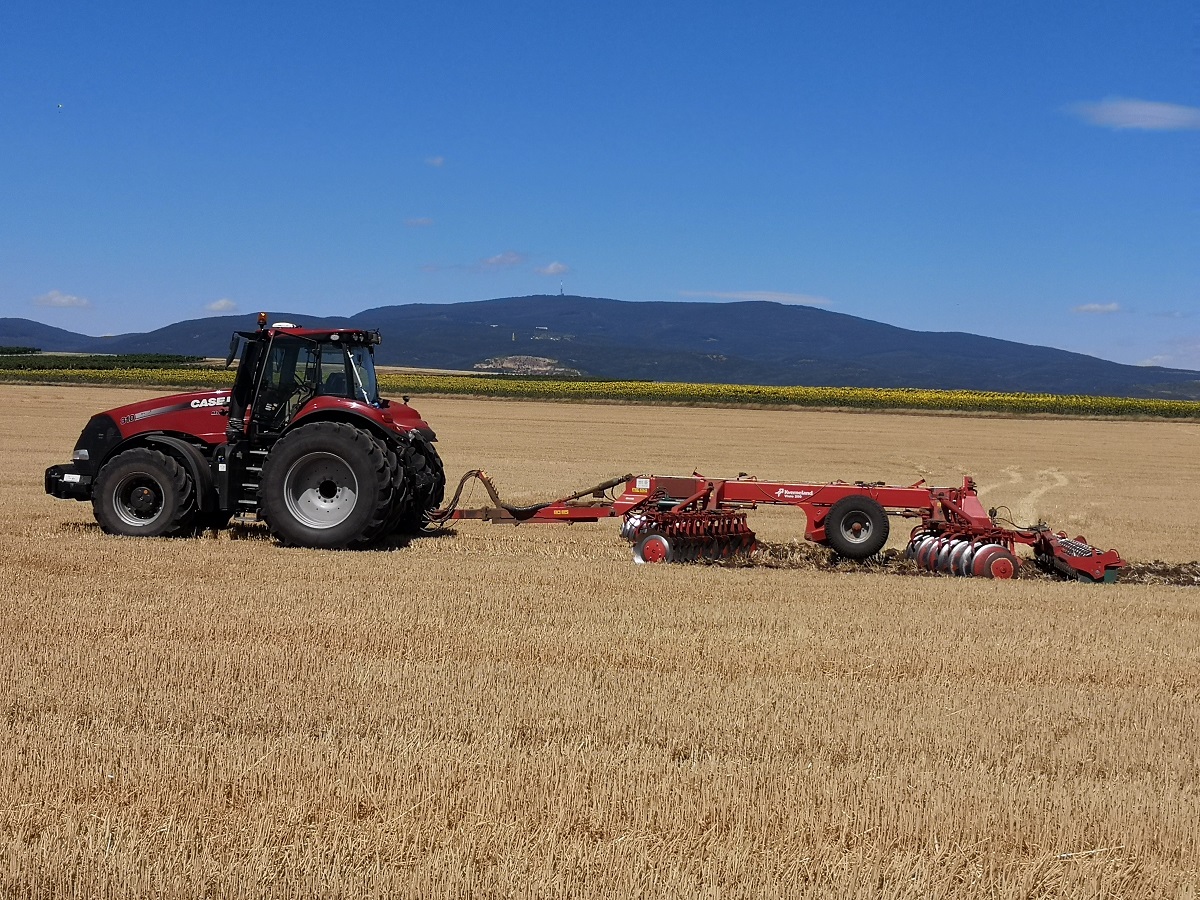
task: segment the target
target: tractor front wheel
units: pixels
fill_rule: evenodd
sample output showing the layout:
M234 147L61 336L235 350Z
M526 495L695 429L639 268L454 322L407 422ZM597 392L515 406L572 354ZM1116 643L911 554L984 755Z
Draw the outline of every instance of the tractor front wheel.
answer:
M92 498L95 517L105 532L118 535L155 537L190 533L189 529L196 514L194 486L188 472L177 460L158 451L145 448L135 448L116 455L101 468L97 476Z
M392 475L388 460L371 434L346 423L320 422L296 428L278 441L264 460L260 485L260 514L276 537L287 545L336 550L369 540L378 534L391 511Z

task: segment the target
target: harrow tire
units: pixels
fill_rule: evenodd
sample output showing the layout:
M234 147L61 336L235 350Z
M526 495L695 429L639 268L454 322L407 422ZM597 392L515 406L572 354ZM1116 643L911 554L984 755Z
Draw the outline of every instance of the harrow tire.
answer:
M96 479L92 499L95 518L106 533L119 535L152 537L186 535L191 534L196 513L195 489L192 480L185 467L172 457L157 450L146 448L134 448L116 455L101 468Z
M665 563L677 561L679 556L670 539L658 533L651 533L643 536L635 545L633 551L634 562L638 564L657 563Z
M286 545L325 549L339 549L369 541L379 534L390 512L393 490L391 469L375 438L368 432L345 423L319 422L299 427L285 435L272 448L264 461L260 485L260 514L276 538Z
M826 543L840 556L854 560L866 559L878 553L886 543L889 535L889 521L885 510L877 501L865 496L848 496L836 502L830 509L824 521L826 533Z

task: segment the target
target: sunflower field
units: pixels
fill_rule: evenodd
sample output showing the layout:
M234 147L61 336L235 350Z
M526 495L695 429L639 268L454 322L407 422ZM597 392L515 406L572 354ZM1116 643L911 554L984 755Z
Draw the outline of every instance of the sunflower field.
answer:
M1037 415L1200 419L1200 401L1048 394L894 388L778 386L630 381L569 380L492 376L392 373L381 373L377 379L383 395L469 396L572 402L582 401L711 406L781 407L979 413L1006 415ZM179 366L167 368L59 369L25 369L18 371L0 371L0 380L45 383L136 385L150 387L207 388L231 386L234 371L216 368Z

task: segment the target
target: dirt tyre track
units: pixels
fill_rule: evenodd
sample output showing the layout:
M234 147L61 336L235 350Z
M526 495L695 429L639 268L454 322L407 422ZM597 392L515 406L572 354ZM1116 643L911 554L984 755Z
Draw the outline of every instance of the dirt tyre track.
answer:
M98 473L93 493L93 511L104 532L118 535L155 537L191 534L196 511L194 486L188 473L178 461L158 451L145 448L135 448L121 453L109 460Z
M273 534L284 544L323 549L339 549L375 539L387 523L394 493L391 466L373 436L345 423L320 422L303 426L284 436L271 450L264 463L260 485L260 513Z

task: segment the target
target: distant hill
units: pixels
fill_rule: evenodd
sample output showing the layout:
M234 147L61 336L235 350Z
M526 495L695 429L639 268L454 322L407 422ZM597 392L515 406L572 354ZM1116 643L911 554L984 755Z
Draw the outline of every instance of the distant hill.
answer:
M15 346L36 347L45 350L75 352L77 348L97 339L23 318L0 318L0 346Z
M382 364L459 369L510 356L540 357L596 378L761 384L934 388L1200 399L1200 371L1125 365L1066 351L961 333L913 331L827 310L766 302L710 303L636 302L569 296L538 295L451 304L408 304L371 309L338 319L324 319L291 312L270 312L270 321L285 320L310 326L347 324L379 329L385 337L376 358ZM58 351L224 355L232 330L254 328L253 315L192 319L146 333L99 338L80 335L21 319L0 319L0 345L31 345Z

